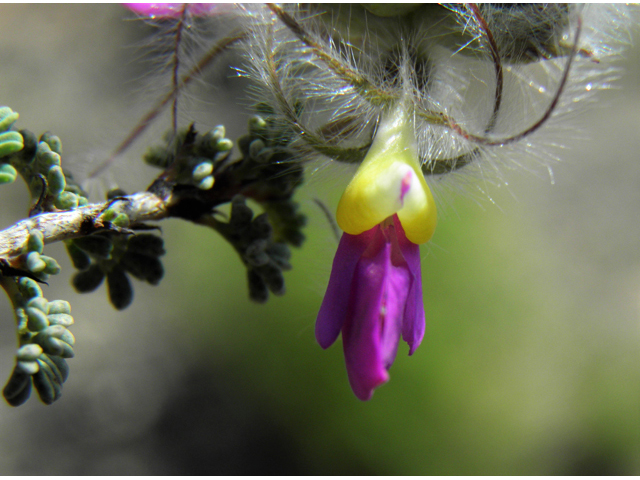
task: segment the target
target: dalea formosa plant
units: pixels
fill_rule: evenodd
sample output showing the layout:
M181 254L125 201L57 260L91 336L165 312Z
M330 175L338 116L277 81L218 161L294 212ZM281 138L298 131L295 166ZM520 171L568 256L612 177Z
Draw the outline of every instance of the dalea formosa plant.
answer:
M614 64L628 46L636 9L623 5L457 4L303 4L127 4L122 18L134 16L157 27L158 35L151 43L167 74L167 92L91 176L99 177L165 109L171 109L172 124L165 136L149 146L142 161L157 168L159 175L146 189L133 194L114 188L101 203L91 203L64 163L61 139L49 132L38 136L18 126L18 114L8 107L0 107L0 184L22 178L32 196L23 220L0 232L0 283L11 301L19 338L15 367L2 393L10 405L24 404L33 389L47 405L60 398L75 340L70 328L74 322L69 301L45 299L46 284L61 272L57 261L45 252L47 245L63 241L76 271L70 279L78 293L91 293L104 283L113 307L124 310L133 300L133 279L158 286L164 274L161 259L166 250L157 223L167 218L179 218L214 230L234 247L247 271L248 298L259 303L286 292L283 272L290 269L290 248L303 246L305 218L293 198L306 176L340 163L353 171L334 215L342 231L326 293L316 321L316 339L322 348L329 348L341 334L349 382L357 398L365 401L387 380L401 340L408 344L410 356L421 343L425 331L420 246L431 239L437 224L436 200L447 185L477 177L499 183L513 167L550 170L572 131L571 116L620 74ZM245 137L228 139L223 125L203 132L192 122L178 122L179 100L195 78L202 81L212 66L248 78L255 103ZM229 203L228 216L218 209Z

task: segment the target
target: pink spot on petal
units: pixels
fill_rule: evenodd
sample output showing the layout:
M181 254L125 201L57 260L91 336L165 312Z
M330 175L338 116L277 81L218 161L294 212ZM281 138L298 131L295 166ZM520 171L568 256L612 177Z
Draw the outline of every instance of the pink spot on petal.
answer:
M405 196L409 191L411 187L411 183L413 171L408 171L402 179L401 188L400 199L402 203L403 201Z

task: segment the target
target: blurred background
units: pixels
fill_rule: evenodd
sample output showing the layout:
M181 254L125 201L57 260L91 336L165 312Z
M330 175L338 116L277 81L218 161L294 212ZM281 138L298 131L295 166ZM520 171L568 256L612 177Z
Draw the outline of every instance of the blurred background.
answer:
M46 247L64 269L43 291L48 300L65 299L72 303L76 352L61 400L48 407L33 398L17 409L0 402L0 475L235 474L384 474L388 475L475 474L640 474L640 73L640 49L630 49L624 61L626 72L616 89L600 93L600 100L579 118L584 139L573 141L554 170L555 180L514 171L507 186L483 186L491 200L463 194L447 197L435 237L422 251L427 331L423 343L411 359L402 343L388 383L367 404L357 400L349 389L340 343L323 352L314 340L314 324L337 244L314 198L320 198L334 210L345 180L329 173L310 178L297 197L309 219L306 244L292 255L293 270L285 275L288 293L261 306L249 303L244 269L232 248L212 231L176 220L163 221L165 278L158 288L135 282L135 303L122 313L109 305L104 285L93 295L76 295L69 282L73 270L61 245ZM152 31L119 5L1 5L0 10L0 103L20 112L19 126L40 133L49 130L62 138L65 163L79 179L118 144L150 104L140 100L161 94L163 83L150 78L138 47ZM208 89L208 104L195 106L192 115L201 131L224 122L231 139L243 133L247 115L235 103L245 85L230 70L219 68L194 96ZM145 145L170 125L167 118L114 165L105 179L131 192L147 187L157 173L138 161ZM0 298L0 381L4 382L12 370L17 341L9 301ZM29 205L25 187L20 182L0 188L0 229L24 217Z

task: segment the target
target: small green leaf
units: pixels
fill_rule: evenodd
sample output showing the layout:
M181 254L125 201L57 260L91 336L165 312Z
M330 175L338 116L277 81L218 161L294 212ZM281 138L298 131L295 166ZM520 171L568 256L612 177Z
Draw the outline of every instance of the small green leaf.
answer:
M71 308L69 302L62 300L55 300L48 303L47 308L48 308L47 312L49 315L56 314L70 314Z
M43 272L50 275L56 275L60 273L61 269L57 261L53 258L45 255L41 255L41 261L45 262L46 266Z
M232 140L225 138L223 138L216 143L216 149L221 152L229 151L233 148L233 144Z
M194 181L199 182L206 177L210 176L213 171L213 164L210 162L204 162L199 164L193 169L192 174Z
M73 316L63 313L57 314L49 314L48 317L49 323L52 325L61 325L65 327L71 326L74 322Z
M4 106L0 108L0 132L8 130L12 127L19 117L18 113L13 111L10 107Z
M119 209L112 207L106 209L100 216L103 222L110 222L115 218L116 218L119 213Z
M43 330L49 326L49 322L47 316L43 311L38 308L32 307L26 307L25 310L28 320L27 326L30 331L34 332L38 332Z
M280 269L273 263L269 263L256 269L258 273L262 276L270 291L274 294L279 296L284 295L285 291L285 287L284 278Z
M0 184L9 184L14 182L16 177L14 177L10 175L4 173L0 173Z
M61 325L51 325L38 333L37 335L33 337L33 342L36 343L42 347L44 352L50 355L59 356L66 358L72 358L74 354L72 346L75 342L75 339L68 329Z
M28 375L32 375L36 374L39 370L39 366L38 362L34 361L18 361L15 368L19 370Z
M267 125L266 121L260 116L256 115L249 119L249 129L251 133L261 133L266 129Z
M129 280L123 270L119 268L115 268L107 274L107 282L109 298L112 304L116 309L121 310L129 306L133 299L133 290Z
M18 282L18 286L23 296L28 299L36 297L42 296L42 291L38 284L33 280L27 277L20 277L20 279Z
M42 232L35 229L29 230L29 235L27 243L27 250L30 251L36 252L40 254L43 252L44 244L44 237Z
M65 176L61 167L59 166L55 166L50 168L47 174L48 189L52 196L57 196L63 192L66 186L66 181Z
M112 221L111 223L116 226L121 228L125 228L129 226L129 217L124 213L119 213Z
M89 267L91 261L89 256L81 249L77 246L73 240L69 240L64 242L68 253L75 268L79 270L83 270Z
M156 257L133 253L134 252L128 252L122 257L121 264L127 271L140 280L146 281L153 285L159 284L164 274L164 269L160 260Z
M196 187L202 190L208 190L212 188L214 184L214 180L215 181L213 176L208 176L204 178L200 181L201 182L196 183Z
M95 257L103 259L109 259L114 246L110 239L103 235L92 235L79 238L73 240L75 245L84 251Z
M104 279L105 275L98 265L93 264L86 270L78 272L73 278L72 283L75 289L80 293L87 293L96 290L100 285Z
M78 207L79 203L79 197L75 194L71 192L65 191L57 196L53 204L58 208L62 210L70 210Z
M24 146L24 142L23 138L19 132L13 131L7 131L0 134L0 157L14 153L22 150Z
M51 151L49 145L41 141L38 145L38 149L37 158L42 172L48 172L48 170L54 166L61 166L61 158L59 154L55 152Z
M58 356L51 356L44 354L37 359L43 369L48 372L51 379L56 383L62 385L68 376L68 367L65 360Z
M127 252L138 253L151 256L161 256L165 254L164 243L162 238L156 235L143 233L130 237L127 247Z
M52 377L52 373L46 371L43 367L38 373L33 376L33 384L42 402L48 405L52 404L55 401L61 396L61 385L53 381Z
M34 297L29 300L26 305L27 307L31 307L36 308L40 310L45 313L48 313L49 305L49 303L46 298L42 297Z
M17 172L15 168L11 165L7 164L0 164L0 184L5 184L12 183L17 177Z
M210 133L212 138L216 143L220 140L224 139L226 135L226 131L224 126L223 125L219 125L213 128Z
M31 392L31 381L32 377L18 369L14 369L13 372L3 390L3 395L7 402L12 406L19 406L28 400Z
M46 361L52 369L60 379L62 384L68 378L69 372L69 368L66 360L60 357L48 357L44 355L39 359Z
M249 293L250 299L258 303L265 303L268 299L268 289L266 284L261 276L251 268L248 272L248 281Z
M46 132L40 136L40 142L44 142L49 145L49 146L52 151L62 155L62 146L60 138L55 135L53 135L49 132Z
M17 353L17 359L20 361L35 361L43 352L42 348L36 344L28 344L21 347L20 348Z
M26 266L28 270L34 273L39 273L43 271L48 265L42 259L39 253L35 251L31 251L33 252L28 253L26 261Z
M265 143L260 139L255 139L250 143L249 148L249 155L251 158L256 160L259 159L259 155L261 151L265 148Z

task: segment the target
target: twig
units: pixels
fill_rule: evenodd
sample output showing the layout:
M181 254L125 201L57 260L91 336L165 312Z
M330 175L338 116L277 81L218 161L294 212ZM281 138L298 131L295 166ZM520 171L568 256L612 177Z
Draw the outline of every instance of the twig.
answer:
M45 244L69 239L86 235L87 224L93 228L100 226L94 223L113 201L109 201L99 204L92 204L69 211L45 213L23 220L0 232L0 258L9 258L21 254L24 245L28 238L30 230L39 230L43 235ZM128 216L132 225L138 223L166 218L168 216L167 209L168 199L163 199L151 192L141 192L125 197L121 211Z

